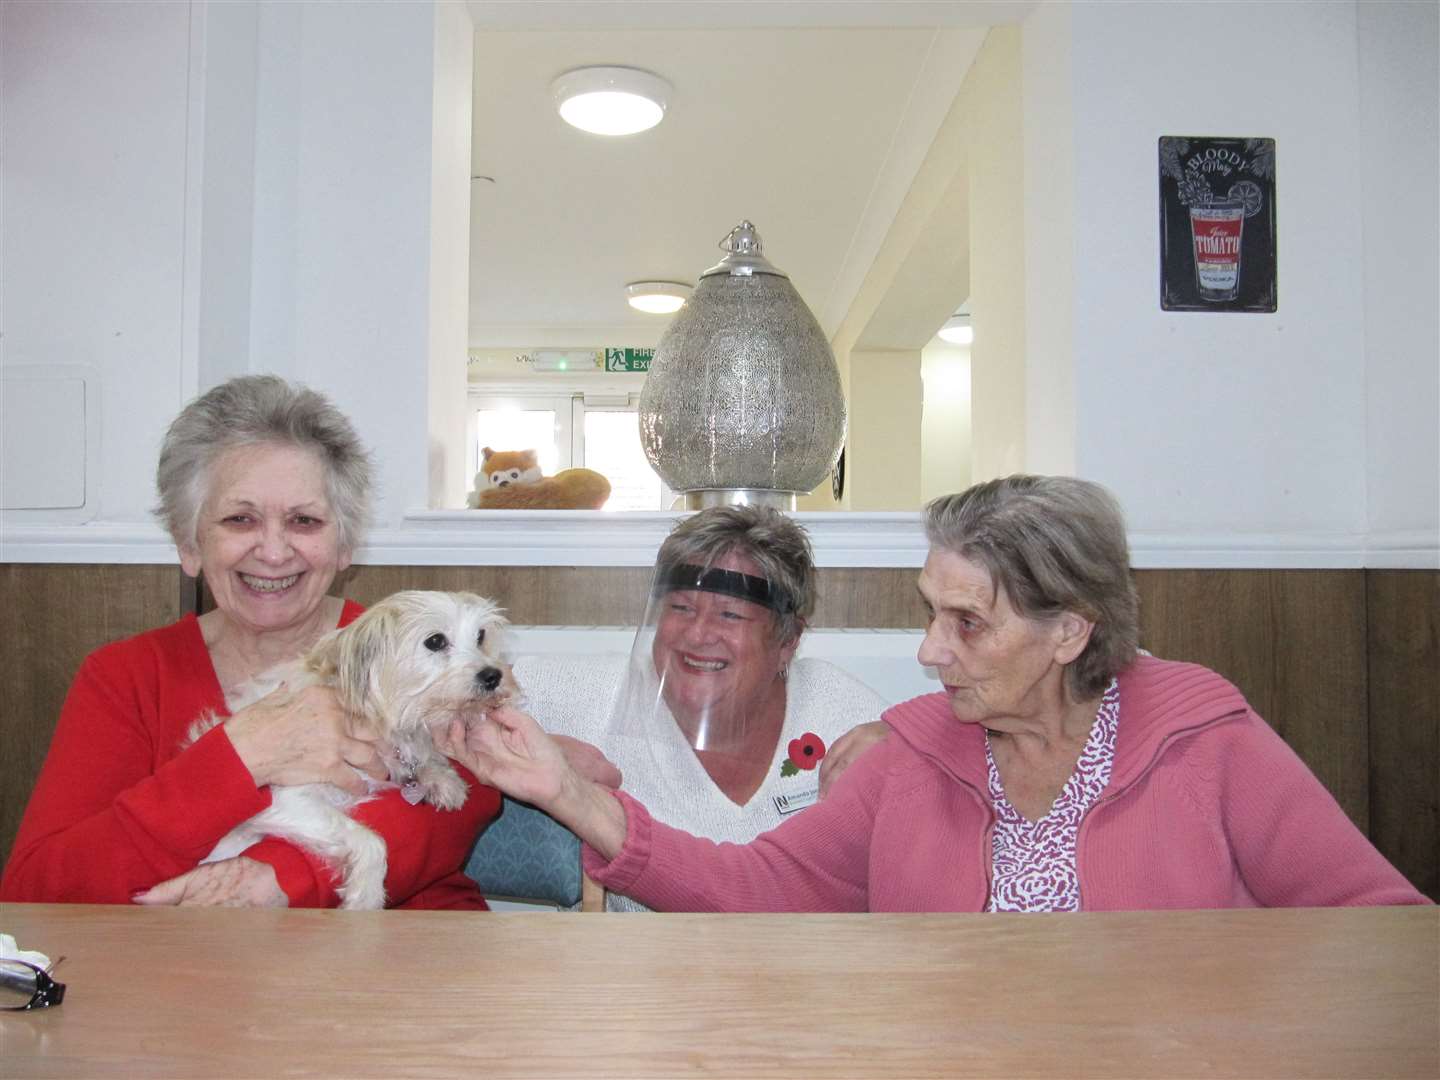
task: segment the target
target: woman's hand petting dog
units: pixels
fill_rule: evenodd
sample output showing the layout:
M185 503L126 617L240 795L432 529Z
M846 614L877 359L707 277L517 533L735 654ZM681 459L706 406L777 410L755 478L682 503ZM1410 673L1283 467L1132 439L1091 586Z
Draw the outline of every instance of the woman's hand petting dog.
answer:
M207 863L135 895L132 899L135 904L156 906L282 907L289 907L288 897L279 886L272 866L241 856L212 863Z
M490 710L477 718L455 719L445 731L437 735L436 745L443 753L464 765L481 781L498 788L512 797L545 808L559 796L567 785L572 786L581 779L558 742L542 730L532 718L519 709L506 706Z
M535 805L571 830L605 858L613 858L623 846L626 834L626 817L620 802L605 787L586 778L571 765L562 746L523 711L507 706L493 709L477 719L455 719L436 741L441 751L467 767L480 781L498 788L511 797Z
M274 784L292 785L326 782L359 797L367 794L367 785L356 769L382 781L390 778L388 770L375 744L352 735L347 717L332 689L313 685L294 693L282 686L264 698L244 708L223 723L232 744L259 787Z

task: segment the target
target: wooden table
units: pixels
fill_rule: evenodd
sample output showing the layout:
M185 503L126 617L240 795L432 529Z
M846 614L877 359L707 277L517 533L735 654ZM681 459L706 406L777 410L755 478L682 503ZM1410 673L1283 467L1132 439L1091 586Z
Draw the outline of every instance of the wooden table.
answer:
M67 957L56 973L69 987L64 1005L40 1012L0 1014L0 1077L561 1076L914 1076L1416 1076L1440 1076L1440 911L1435 908L1005 916L662 916L153 909L0 904L0 925L25 947Z

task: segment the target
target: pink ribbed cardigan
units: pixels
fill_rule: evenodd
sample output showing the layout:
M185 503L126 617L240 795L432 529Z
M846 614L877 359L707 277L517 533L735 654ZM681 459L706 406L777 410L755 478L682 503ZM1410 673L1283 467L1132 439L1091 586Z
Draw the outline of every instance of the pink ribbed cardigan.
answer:
M1203 667L1140 657L1120 675L1120 715L1114 764L1109 785L1081 822L1076 849L1082 910L1423 904L1429 902L1367 842L1316 778L1227 681ZM655 822L641 804L618 792L628 817L624 848L608 863L586 846L584 865L594 879L655 909L695 911L983 911L989 895L993 815L987 796L983 729L956 721L944 694L932 694L896 706L884 714L894 733L855 762L827 799L746 845L714 844Z

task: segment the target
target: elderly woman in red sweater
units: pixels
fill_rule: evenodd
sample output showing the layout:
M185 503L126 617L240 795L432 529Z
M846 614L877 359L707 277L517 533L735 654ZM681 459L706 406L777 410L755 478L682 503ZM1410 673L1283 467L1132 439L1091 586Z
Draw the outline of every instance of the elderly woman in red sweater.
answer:
M661 825L635 800L580 779L533 720L509 708L450 734L453 750L481 777L517 797L540 805L586 840L585 869L599 882L661 910L1036 911L1427 903L1362 836L1314 776L1226 680L1203 668L1137 654L1138 612L1121 512L1099 485L1067 477L1014 476L930 503L925 518L931 549L918 582L930 619L918 661L938 670L945 690L897 706L883 716L890 733L846 770L819 805L746 845L717 845Z
M219 385L186 407L166 434L157 475L161 516L174 539L186 574L203 575L215 609L101 648L85 660L66 699L47 758L19 829L0 887L4 900L114 903L334 906L339 902L330 868L284 840L266 838L233 859L196 866L231 828L270 805L270 785L328 782L362 795L367 787L358 769L384 780L388 774L374 744L353 735L332 690L316 687L294 695L282 690L229 716L226 691L309 649L323 634L358 617L360 606L328 594L338 572L347 568L367 515L371 462L348 420L322 395L271 376L247 376ZM472 784L468 799L455 813L409 803L393 788L359 807L354 815L389 842L386 894L392 906L484 909L485 901L461 870L476 833L499 809L496 791ZM188 727L208 709L229 718L187 746Z

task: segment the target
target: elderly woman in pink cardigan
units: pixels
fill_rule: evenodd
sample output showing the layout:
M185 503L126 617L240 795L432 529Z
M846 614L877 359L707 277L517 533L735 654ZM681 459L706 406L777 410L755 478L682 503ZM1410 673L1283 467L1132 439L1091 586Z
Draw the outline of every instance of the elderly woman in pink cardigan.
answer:
M1229 682L1207 669L1137 653L1138 609L1120 507L1099 485L1067 477L1013 476L931 502L924 519L931 549L918 581L930 620L918 660L938 670L945 690L898 705L883 716L889 732L844 771L819 805L744 845L716 844L657 823L638 801L577 776L553 742L523 713L507 709L449 733L453 753L483 780L545 809L585 839L585 870L599 882L662 911L1040 911L1428 903L1370 844L1311 773Z

